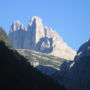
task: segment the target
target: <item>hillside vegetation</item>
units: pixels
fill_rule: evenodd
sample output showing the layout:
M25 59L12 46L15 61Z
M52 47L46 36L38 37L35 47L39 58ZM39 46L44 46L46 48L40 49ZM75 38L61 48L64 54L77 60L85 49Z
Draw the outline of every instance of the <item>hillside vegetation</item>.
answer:
M12 47L11 41L10 40L3 28L0 27L0 41L6 42L5 43L8 47Z

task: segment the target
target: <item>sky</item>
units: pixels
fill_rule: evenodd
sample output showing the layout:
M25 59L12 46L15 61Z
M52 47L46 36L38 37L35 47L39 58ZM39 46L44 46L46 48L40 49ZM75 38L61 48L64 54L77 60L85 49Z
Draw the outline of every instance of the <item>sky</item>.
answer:
M16 20L20 20L24 25L25 26L27 27L29 20L34 16L38 16L43 19L42 20L44 25L52 28L59 33L59 34L63 39L72 49L77 50L78 50L81 45L89 38L90 38L90 5L90 0L0 0L0 26L4 28L7 33L8 34L12 23Z

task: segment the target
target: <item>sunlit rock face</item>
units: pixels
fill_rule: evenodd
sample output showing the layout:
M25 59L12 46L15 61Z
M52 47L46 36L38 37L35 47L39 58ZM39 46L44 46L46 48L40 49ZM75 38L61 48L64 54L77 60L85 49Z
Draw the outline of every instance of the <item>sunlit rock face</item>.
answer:
M42 20L42 19L36 16L33 16L35 17L31 17L33 18L29 21L27 29L18 21L19 22L14 22L14 23L11 27L11 29L9 35L10 38L15 49L16 48L25 49L29 49L44 53L46 53L56 56L70 60L74 60L73 59L75 55L77 53L69 47L62 39L54 29L53 31L53 29L43 25Z
M35 33L35 42L38 43L40 39L40 38L45 37L44 27L42 23L42 19L38 18L40 17L35 16L33 17L32 18L29 22L28 27L28 32L30 29L32 33L33 32L34 35Z
M20 21L15 21L11 26L10 33L9 31L9 36L12 42L14 48L23 48L23 46L26 34L27 29L26 29Z

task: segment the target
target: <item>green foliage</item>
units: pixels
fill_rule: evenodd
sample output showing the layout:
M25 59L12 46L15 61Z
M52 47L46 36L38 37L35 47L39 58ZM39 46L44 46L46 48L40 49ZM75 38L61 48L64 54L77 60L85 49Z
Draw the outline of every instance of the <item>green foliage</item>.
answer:
M8 46L10 49L12 46L10 40L3 28L0 27L0 41L1 41L5 42L6 46Z

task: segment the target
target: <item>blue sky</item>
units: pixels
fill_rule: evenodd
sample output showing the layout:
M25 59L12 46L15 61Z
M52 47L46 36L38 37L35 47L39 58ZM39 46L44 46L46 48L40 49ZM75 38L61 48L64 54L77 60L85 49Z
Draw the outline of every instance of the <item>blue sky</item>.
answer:
M66 43L75 50L78 50L79 46L83 43L89 38L90 38L90 5L90 0L0 0L0 26L2 26L8 34L11 25L13 21L18 20L20 20L27 28L28 22L32 16L38 16L42 18L44 26L45 25L51 27L56 30Z

